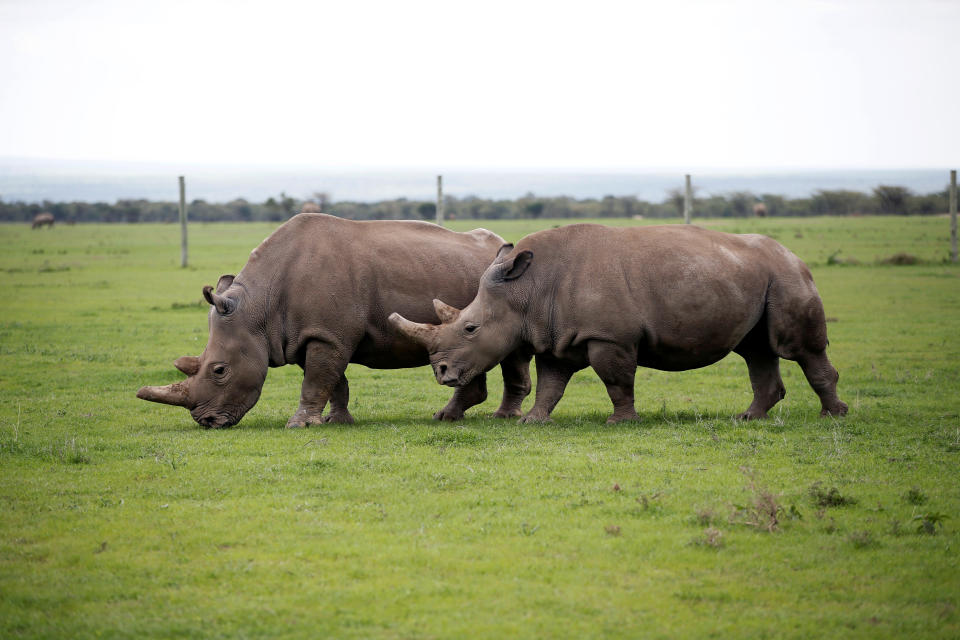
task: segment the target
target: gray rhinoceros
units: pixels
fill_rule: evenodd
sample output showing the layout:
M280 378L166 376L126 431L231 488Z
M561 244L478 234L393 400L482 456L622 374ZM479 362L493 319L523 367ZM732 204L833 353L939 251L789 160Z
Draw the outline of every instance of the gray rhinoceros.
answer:
M517 349L536 354L537 380L535 404L522 421L548 420L573 373L591 365L604 383L615 409L609 422L638 418L634 405L634 382L636 366L675 371L705 367L733 351L745 358L754 394L753 403L739 418L762 418L786 394L779 372L779 357L797 361L822 402L822 415L844 415L848 408L835 393L838 374L826 356L827 334L822 303L807 266L778 242L760 235L733 235L685 225L622 228L577 224L530 234L516 245L505 245L482 277L477 297L460 312L436 300L446 321L439 327L413 322L394 312L389 318L397 328L429 349L437 381L452 386L467 384Z
M45 226L52 228L55 222L55 219L52 213L47 212L37 213L32 222L31 228L36 229Z
M257 401L269 367L296 363L305 370L299 407L286 426L298 427L325 422L353 422L348 410L349 388L344 372L349 362L385 369L428 365L428 351L396 330L387 320L388 310L398 309L423 322L437 321L430 299L443 296L465 305L475 296L480 276L504 240L483 228L460 234L430 223L410 221L381 221L359 222L313 213L294 216L255 249L238 276L223 275L215 288L203 287L203 296L212 306L209 315L209 341L201 357L181 356L174 365L189 378L167 386L140 388L138 398L188 408L196 421L207 428L235 425ZM520 416L520 403L530 390L529 357L518 354L503 361L504 395L496 417ZM457 389L449 403L433 416L438 419L461 419L466 409L487 399L485 379L480 375ZM321 415L329 400L330 415Z

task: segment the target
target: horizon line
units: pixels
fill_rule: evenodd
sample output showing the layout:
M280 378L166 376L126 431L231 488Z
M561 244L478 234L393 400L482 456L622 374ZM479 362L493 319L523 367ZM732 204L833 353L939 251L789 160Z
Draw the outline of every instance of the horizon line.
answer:
M45 164L52 168L58 165L73 167L86 164L98 169L167 169L179 171L194 170L283 172L288 171L311 171L335 173L426 173L442 175L446 172L455 173L469 172L478 173L636 174L664 175L702 173L715 175L752 173L759 174L838 172L950 171L950 167L924 165L880 166L852 165L788 165L766 166L748 165L736 166L696 165L682 167L673 165L595 166L503 165L453 165L441 168L426 165L346 164L341 165L315 164L304 162L279 163L211 162L192 161L180 162L165 160L127 160L88 158L62 158L39 156L0 156L0 166L21 163L33 165Z

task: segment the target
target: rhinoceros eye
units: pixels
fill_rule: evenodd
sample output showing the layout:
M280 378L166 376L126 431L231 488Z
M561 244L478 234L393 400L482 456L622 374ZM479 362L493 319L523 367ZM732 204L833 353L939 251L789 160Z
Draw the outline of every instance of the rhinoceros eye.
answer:
M469 334L472 334L476 332L479 328L479 326L474 324L466 324L464 327L465 332Z
M213 371L214 375L220 376L224 374L226 370L226 369L225 365L219 364L214 366Z

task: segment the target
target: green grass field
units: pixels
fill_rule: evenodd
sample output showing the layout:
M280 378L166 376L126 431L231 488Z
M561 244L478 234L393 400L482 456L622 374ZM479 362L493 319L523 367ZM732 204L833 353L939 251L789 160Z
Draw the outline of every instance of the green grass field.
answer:
M499 375L490 374L490 399L459 423L434 423L429 416L449 398L426 368L396 371L348 369L356 425L287 430L283 424L297 406L301 373L295 366L271 370L258 405L232 430L203 431L183 409L136 400L139 386L177 381L174 358L203 351L208 326L200 287L241 269L250 251L273 229L266 225L196 225L191 228L191 268L180 270L178 226L82 226L33 231L25 225L0 228L0 637L301 637L305 638L592 637L900 637L957 638L960 631L960 267L946 264L949 221L943 218L817 218L705 221L704 227L772 235L811 265L830 320L830 356L840 372L840 395L851 406L848 418L819 419L819 403L795 363L782 363L787 396L761 423L731 421L752 399L745 365L737 355L702 370L680 373L637 371L638 424L604 425L610 406L603 385L589 369L576 375L548 425L524 425L485 418L499 403ZM558 221L483 223L510 240ZM899 251L921 259L912 267L876 264Z

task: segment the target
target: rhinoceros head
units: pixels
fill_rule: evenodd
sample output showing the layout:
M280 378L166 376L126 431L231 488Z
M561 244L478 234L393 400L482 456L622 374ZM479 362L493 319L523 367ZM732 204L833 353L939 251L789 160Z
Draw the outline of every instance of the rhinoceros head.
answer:
M532 251L522 251L510 256L514 246L509 244L502 247L495 261L489 266L481 279L478 294L472 302L462 310L458 310L438 300L432 301L442 325L415 323L394 312L388 319L399 331L428 350L437 382L449 386L462 386L472 381L474 377L493 368L520 344L523 318L519 308L523 296L514 281L525 272L533 257Z
M203 288L203 296L211 305L209 317L210 340L201 356L184 356L175 361L174 366L188 376L186 380L168 385L142 387L137 393L138 398L187 408L198 423L207 428L229 427L237 423L258 400L268 368L265 340L253 332L243 311L244 297L242 288L238 286L229 292L234 276L225 275L220 278L216 290L208 286Z

